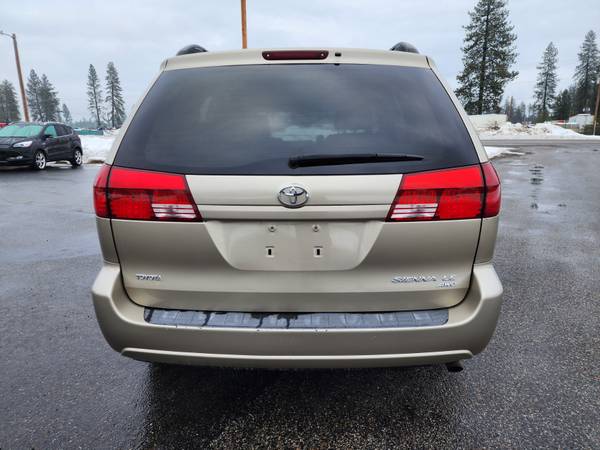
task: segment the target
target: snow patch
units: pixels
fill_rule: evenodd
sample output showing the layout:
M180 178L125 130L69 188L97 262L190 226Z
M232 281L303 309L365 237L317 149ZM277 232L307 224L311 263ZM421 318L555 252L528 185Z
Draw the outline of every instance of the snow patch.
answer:
M84 162L89 163L100 163L104 162L118 133L118 130L114 131L105 131L105 135L81 135L80 137L83 149Z
M477 130L494 129L500 127L507 122L507 114L484 114L482 115L469 115L470 120Z
M542 138L546 137L554 139L598 139L598 137L583 135L572 130L563 128L557 125L550 123L541 123L533 125L524 125L519 123L515 124L508 122L496 129L488 129L478 130L481 139L503 139L508 138L515 139Z
M525 154L516 150L515 148L506 147L484 146L489 159L497 158L503 155L510 155L521 156Z

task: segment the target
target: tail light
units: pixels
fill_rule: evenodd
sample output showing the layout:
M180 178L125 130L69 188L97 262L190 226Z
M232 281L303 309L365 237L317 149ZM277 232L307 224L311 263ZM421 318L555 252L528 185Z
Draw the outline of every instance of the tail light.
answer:
M409 174L403 176L399 189L387 217L387 221L422 221L467 219L493 216L498 214L500 205L500 188L498 178L490 162L485 164L459 168Z
M183 175L114 167L104 165L99 172L94 187L94 202L97 216L117 219L123 219L157 221L200 221L201 217L191 195L186 179Z
M492 217L498 215L501 207L501 192L500 181L496 171L492 164L489 162L482 164L482 167L486 189L485 204L484 206L483 217Z

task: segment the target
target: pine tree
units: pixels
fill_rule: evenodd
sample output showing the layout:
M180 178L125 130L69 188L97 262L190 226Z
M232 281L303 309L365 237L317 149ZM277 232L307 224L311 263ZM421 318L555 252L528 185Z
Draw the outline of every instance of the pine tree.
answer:
M514 119L514 123L522 123L526 122L526 106L524 102L522 102L515 108Z
M512 32L514 28L508 20L507 0L478 0L474 10L469 12L470 20L469 25L463 27L466 32L462 49L464 70L458 75L459 88L455 91L469 114L480 114L498 111L505 85L517 76L519 72L510 70L516 59L517 54L514 44L517 36Z
M102 124L101 120L102 110L102 95L100 83L97 73L93 65L90 63L88 74L87 88L88 102L88 107L92 115L96 120L96 124L97 128L100 128Z
M571 84L568 89L570 98L570 101L571 107L569 115L572 116L578 113L576 102L577 94L577 87L575 84Z
M513 122L514 117L515 113L515 101L513 96L509 96L505 101L505 102L503 109L503 113L507 115L507 119L509 122Z
M8 118L9 116L7 102L5 96L5 89L3 84L4 82L0 85L0 122L9 122Z
M538 121L544 122L550 118L551 111L554 107L558 78L556 72L558 50L551 41L545 50L543 54L542 60L537 67L538 71L537 81L535 86L534 97L535 101L534 104Z
M576 86L576 93L575 102L576 112L592 112L595 105L596 89L596 83L600 74L600 56L596 40L596 33L591 29L586 35L580 51L578 54L579 63L575 70L574 79Z
M527 104L526 111L525 121L529 123L531 123L535 122L536 116L536 108L534 104L530 103L531 104Z
M119 128L125 120L124 101L122 95L122 90L117 70L113 62L109 62L107 67L106 82L106 102L108 106L108 119L113 129L114 128Z
M0 122L14 122L20 120L20 115L16 92L14 86L8 80L4 80L0 85Z
M568 89L564 89L561 93L558 94L556 98L553 118L556 120L561 120L568 121L571 114L572 106L571 94Z
M65 103L63 103L62 106L62 114L64 122L65 123L69 125L73 124L72 123L72 117L69 109Z
M45 74L43 74L41 80L39 91L40 106L42 114L42 121L55 121L59 120L59 105L60 103L56 92L51 82L50 82Z
M29 106L31 116L33 120L38 121L43 121L43 116L40 97L40 91L41 81L34 69L31 69L27 84L27 99Z

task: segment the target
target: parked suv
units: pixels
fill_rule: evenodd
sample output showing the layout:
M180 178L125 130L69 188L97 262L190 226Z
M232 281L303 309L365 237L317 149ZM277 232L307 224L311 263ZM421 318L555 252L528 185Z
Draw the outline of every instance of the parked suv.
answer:
M463 109L428 57L416 53L332 48L320 50L250 50L216 53L203 52L171 57L115 141L105 165L100 168L94 187L94 202L104 263L92 289L95 311L106 340L120 354L144 361L227 366L278 367L362 367L445 363L458 371L461 361L482 351L492 336L500 310L502 287L492 264L500 204L499 179Z
M37 170L42 170L46 168L47 162L65 160L69 161L73 167L80 167L83 161L83 156L81 142L79 137L69 125L53 122L44 123L34 122L17 122L0 129L0 167L10 165L28 165Z

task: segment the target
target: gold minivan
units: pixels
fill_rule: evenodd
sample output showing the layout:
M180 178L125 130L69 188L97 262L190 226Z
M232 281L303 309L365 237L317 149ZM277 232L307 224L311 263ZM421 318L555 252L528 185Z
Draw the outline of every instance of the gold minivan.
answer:
M502 287L492 264L500 205L500 182L465 112L428 57L410 49L382 51L341 48L207 52L197 45L167 60L115 141L110 155L99 171L93 190L103 265L91 291L98 320L107 342L122 355L145 361L207 365L259 367L369 367L446 363L450 370L460 370L460 362L482 351L494 332L500 310Z

